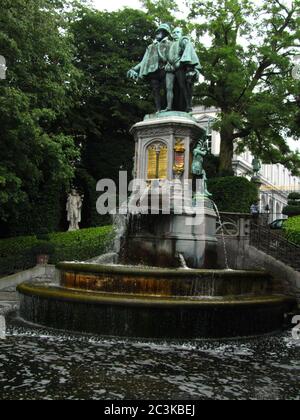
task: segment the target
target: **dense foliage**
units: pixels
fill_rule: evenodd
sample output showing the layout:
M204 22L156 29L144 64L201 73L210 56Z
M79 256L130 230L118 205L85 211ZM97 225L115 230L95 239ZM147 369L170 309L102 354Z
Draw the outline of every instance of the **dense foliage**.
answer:
M64 31L66 23L57 2L45 0L0 0L1 14L0 19L0 52L6 58L8 70L6 80L0 80L0 227L3 233L12 234L33 233L46 226L50 232L58 227L61 218L60 207L61 194L71 181L74 175L73 162L79 156L72 137L56 126L58 119L64 117L73 101L78 73L73 64L74 48L68 33Z
M212 199L217 205L220 212L249 213L251 205L258 201L258 189L255 184L242 177L219 177L221 178L209 179L208 186L209 192L213 195Z
M284 224L284 228L285 236L286 236L288 240L300 246L300 216L296 216L298 217L292 217L287 220Z
M13 238L0 240L0 275L6 275L35 266L36 264L36 257L39 252L44 253L47 249L51 257L49 262L54 264L63 261L83 261L105 253L107 249L111 244L113 230L111 226L97 228L85 229L75 232L57 233L49 235L49 241L41 241L35 236Z
M192 0L190 17L196 34L196 38L204 79L197 90L197 99L200 104L219 109L220 113L215 125L221 134L220 173L231 173L234 146L238 146L241 152L246 146L265 163L281 163L299 174L300 164L299 154L291 152L287 140L288 136L298 139L300 132L300 125L296 123L298 111L295 97L300 93L300 83L292 77L295 56L299 55L300 24L300 1L287 2L276 0L259 2L248 0L210 0L204 1Z
M288 198L288 206L286 206L283 210L283 214L288 216L291 217L300 215L300 194L296 193L291 193Z

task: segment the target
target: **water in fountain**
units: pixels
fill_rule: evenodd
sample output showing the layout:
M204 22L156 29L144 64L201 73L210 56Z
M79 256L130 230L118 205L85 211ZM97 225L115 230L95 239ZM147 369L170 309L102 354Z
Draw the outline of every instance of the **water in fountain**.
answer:
M228 254L226 244L224 228L220 213L218 208L215 202L211 200L212 202L217 215L218 221L220 225L221 231L222 241L223 245L225 262L225 266L227 270L231 270L229 264Z
M181 266L184 269L189 270L189 267L188 267L185 259L183 255L184 254L179 253L178 256Z
M4 316L0 315L0 340L4 340L6 337L6 321Z

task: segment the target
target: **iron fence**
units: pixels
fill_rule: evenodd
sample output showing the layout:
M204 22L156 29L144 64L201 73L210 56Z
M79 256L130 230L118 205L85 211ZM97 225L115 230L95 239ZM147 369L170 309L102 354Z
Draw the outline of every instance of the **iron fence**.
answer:
M300 271L300 246L293 243L284 238L280 233L276 233L267 227L256 224L252 222L250 232L250 244L260 250L280 261L288 265L298 271Z

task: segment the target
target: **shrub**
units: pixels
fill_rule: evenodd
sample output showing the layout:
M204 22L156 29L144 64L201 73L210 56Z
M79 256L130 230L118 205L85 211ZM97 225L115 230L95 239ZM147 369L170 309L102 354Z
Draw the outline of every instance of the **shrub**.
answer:
M283 214L288 216L291 217L300 215L300 194L298 193L290 193L288 197L288 206L286 206L283 210Z
M13 238L0 240L0 275L7 275L33 267L36 263L36 258L37 252L44 251L50 252L50 263L54 264L66 260L71 261L78 260L83 261L92 258L105 252L111 244L113 239L113 230L112 226L106 226L97 228L85 229L73 232L56 233L48 235L49 241L40 241L34 236Z
M300 193L295 193L297 192L289 194L288 199L291 200L300 200Z
M55 252L55 246L53 243L46 241L39 241L30 249L30 253L34 255L35 256L41 255L45 255L52 256Z
M83 261L105 253L112 242L113 238L113 226L106 226L104 227L85 229L79 231L62 233L58 233L50 235L50 240L55 246L55 253L50 262L55 263L62 261Z
M300 245L300 216L296 216L298 217L293 217L289 218L285 223L284 221L284 232L287 239L292 242L298 245Z
M283 214L290 217L299 216L300 214L300 205L289 205L283 208Z
M258 187L253 183L242 177L224 177L222 178L216 178L208 180L208 189L211 194L213 199L218 207L220 212L245 213L249 213L251 205L258 200Z

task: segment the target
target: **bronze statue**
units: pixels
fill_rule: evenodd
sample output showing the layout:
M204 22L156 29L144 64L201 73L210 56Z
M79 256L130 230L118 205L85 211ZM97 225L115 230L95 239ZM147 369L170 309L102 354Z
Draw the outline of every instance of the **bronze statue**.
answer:
M167 60L167 53L170 43L169 39L171 32L169 25L163 24L159 26L156 32L156 39L147 49L143 59L138 65L133 68L127 73L128 77L135 80L144 79L150 82L154 96L157 113L161 111L162 107L161 91L165 86L165 67Z
M202 191L195 191L195 195L196 197L199 193L204 195L205 197L209 197L213 196L209 193L207 183L207 176L203 166L205 157L208 153L207 147L205 147L204 142L204 140L200 140L193 152L194 157L192 165L192 173L194 177L194 180L201 179L202 181Z
M186 112L191 112L192 108L193 86L199 79L201 67L198 57L193 44L188 37L184 36L181 28L175 28L172 33L172 38L173 38L168 51L168 62L165 68L166 72L167 98L167 111L176 110Z

